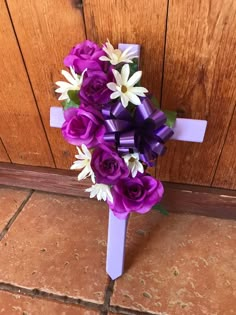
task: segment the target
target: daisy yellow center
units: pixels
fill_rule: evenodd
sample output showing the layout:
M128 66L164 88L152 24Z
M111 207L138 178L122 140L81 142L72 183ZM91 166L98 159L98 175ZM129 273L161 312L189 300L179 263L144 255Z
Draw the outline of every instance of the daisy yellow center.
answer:
M129 160L130 163L133 163L137 160L135 158L131 157Z
M127 88L126 86L122 85L121 87L121 91L122 93L126 93L128 89Z

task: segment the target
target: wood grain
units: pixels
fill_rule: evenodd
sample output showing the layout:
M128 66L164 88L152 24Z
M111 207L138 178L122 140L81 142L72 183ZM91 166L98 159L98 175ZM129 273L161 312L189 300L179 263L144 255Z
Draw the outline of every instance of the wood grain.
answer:
M235 210L236 206L236 192L227 190L187 185L164 183L165 189L165 194L162 203L165 208L171 212L196 214L221 218L236 219L236 214ZM33 167L3 163L0 163L0 184L39 190L88 198L88 193L84 190L92 185L90 180L77 181L77 173L74 171L53 169L40 167Z
M21 164L37 165L41 165L54 167L52 156L35 102L22 59L6 6L4 1L0 0L0 35L1 83L0 96L1 100L0 117L0 135L10 158L13 162Z
M162 76L163 56L164 51L165 29L167 6L167 0L149 0L148 5L146 0L136 0L135 2L131 0L84 0L84 10L86 25L87 37L101 44L108 38L114 46L120 43L135 43L141 45L141 70L143 70L142 84L150 90L154 95L160 99L160 91Z
M11 162L8 156L2 141L0 137L0 162Z
M236 106L235 108L232 120L229 129L227 136L219 162L216 172L215 177L213 182L213 186L218 187L222 187L232 189L236 189L236 150L235 152L236 144Z
M198 1L185 0L179 1L170 0L169 8L167 34L163 95L163 107L179 111L182 117L209 120L205 139L203 144L182 143L176 141L171 142L168 147L168 154L159 161L159 170L158 174L163 180L207 185L211 184L216 168L218 159L224 143L228 126L232 115L236 98L236 69L235 65L236 53L236 38L235 34L236 24L236 2L232 0L226 0L218 1L214 0Z
M214 189L216 188L198 186L185 184L178 184L168 183L164 182L165 194L161 204L163 204L164 208L171 212L182 213L188 213L220 218L231 219L236 219L236 192L228 190L222 189Z
M49 109L51 106L60 105L54 92L55 87L54 82L65 78L59 74L64 67L63 62L64 58L75 44L84 40L85 38L83 18L80 10L73 5L73 1L63 0L53 1L55 0L43 0L39 1L27 0L20 2L16 0L7 0L9 8L26 64L43 121L49 140L57 168L68 168L74 159L75 147L66 143L61 134L60 129L50 128L49 123Z

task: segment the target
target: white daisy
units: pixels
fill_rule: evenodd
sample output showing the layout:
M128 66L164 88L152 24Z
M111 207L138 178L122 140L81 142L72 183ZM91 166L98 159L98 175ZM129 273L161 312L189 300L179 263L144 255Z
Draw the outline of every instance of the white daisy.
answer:
M122 106L127 107L129 102L133 103L135 105L140 105L141 103L140 98L137 96L144 97L145 97L145 93L149 92L148 91L145 87L133 86L138 83L141 78L142 74L142 71L138 71L136 72L129 78L130 73L130 69L128 64L126 64L122 67L121 71L121 75L117 70L112 70L117 83L111 82L106 85L109 89L113 91L113 92L110 97L111 99L115 99L119 97L121 98Z
M77 148L79 155L75 155L75 156L78 160L74 162L70 169L75 170L83 170L79 173L78 178L79 181L88 177L91 176L91 179L94 184L95 182L95 176L93 171L91 167L91 154L85 144L82 144L81 149L78 146Z
M108 39L107 41L103 47L103 50L106 52L107 56L101 56L99 59L102 61L109 61L112 65L116 65L122 62L129 63L133 63L132 59L137 58L139 57L132 51L132 47L129 47L122 52L120 49L114 49L114 48Z
M77 75L72 67L70 67L70 70L71 74L67 71L63 70L61 71L62 75L66 78L68 82L60 81L56 81L58 82L54 83L60 87L56 89L55 92L60 93L61 93L60 97L57 99L61 100L65 100L69 98L68 94L67 92L71 90L80 90L82 84L84 73L85 73L87 69L84 70L81 76Z
M99 201L102 200L106 201L107 200L113 202L113 195L112 197L111 191L109 186L104 184L100 184L96 183L98 184L93 185L89 188L84 191L89 192L90 192L90 198L92 198L96 196Z
M137 172L143 173L144 172L144 168L142 164L139 160L139 154L137 153L133 153L131 154L127 154L123 156L123 158L130 171L133 178L137 175Z

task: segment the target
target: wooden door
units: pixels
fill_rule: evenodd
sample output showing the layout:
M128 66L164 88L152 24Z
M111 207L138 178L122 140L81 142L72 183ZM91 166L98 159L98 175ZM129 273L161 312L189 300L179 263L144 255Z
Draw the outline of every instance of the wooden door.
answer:
M168 153L160 162L158 168L158 174L162 179L173 182L190 183L211 186L226 139L227 132L233 113L236 100L236 69L235 65L236 55L236 38L235 34L236 24L236 2L232 0L213 0L197 1L185 0L177 1L171 0L169 4L165 57L165 62L163 76L162 103L163 108L177 110L180 116L208 120L208 125L205 139L203 144L198 144L175 142L169 144ZM234 137L234 155L236 154L235 141ZM223 168L221 160L219 167Z
M59 130L49 126L49 110L51 106L60 106L54 91L55 87L54 82L63 78L60 73L63 68L63 58L69 51L73 45L85 39L83 18L80 10L72 5L70 1L66 0L60 0L56 1L48 0L37 1L31 0L26 0L20 3L16 0L8 0L7 2L13 25L16 34L19 47L22 53L25 66L25 70L28 74L29 84L32 87L38 111L38 116L44 128L44 132L50 145L51 155L53 158L54 163L57 168L69 168L74 158L76 152L75 148L64 141ZM49 166L42 160L41 165ZM46 140L41 140L42 145L46 143ZM24 164L32 165L26 161ZM14 68L17 69L17 64Z
M41 119L30 81L24 65L24 61L10 17L5 2L2 0L0 2L0 27L1 31L0 36L0 57L2 61L1 70L1 84L0 95L1 103L0 116L1 156L1 160L4 161L10 160L14 163L34 165L40 165L54 167L54 163L47 137Z
M228 132L224 146L220 156L217 169L214 178L213 182L213 186L217 187L221 187L233 189L236 189L236 148L235 150L236 144L236 107L235 107L231 122L229 126Z
M236 123L235 105L236 101L236 74L235 70L236 50L236 2L232 0L181 1L171 0L136 0L89 0L79 1L57 0L44 0L40 1L26 0L20 4L17 0L0 1L1 32L0 43L1 47L0 54L3 61L3 89L0 90L2 103L0 117L3 122L0 126L0 161L53 167L66 169L72 164L75 148L67 144L62 138L59 130L49 127L49 107L60 105L54 92L55 87L54 82L60 79L60 72L63 67L63 59L73 45L88 38L102 44L108 37L113 44L120 42L141 44L141 67L143 71L143 84L160 100L162 108L176 110L179 116L198 119L208 119L208 126L205 140L203 144L184 143L173 141L168 144L168 154L159 159L155 175L166 181L230 188L235 189L236 162L234 157L236 153L236 139L235 135Z

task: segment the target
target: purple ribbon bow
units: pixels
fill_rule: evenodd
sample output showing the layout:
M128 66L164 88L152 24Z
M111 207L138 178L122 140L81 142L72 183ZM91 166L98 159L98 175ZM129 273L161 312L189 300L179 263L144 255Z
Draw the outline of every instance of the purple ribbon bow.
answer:
M108 105L101 110L105 120L106 133L103 140L115 143L117 149L121 154L125 154L137 152L139 153L139 158L150 166L152 166L151 160L155 159L159 155L163 155L166 150L164 143L174 134L173 130L166 125L166 117L163 112L155 108L149 98L144 98L139 106L136 106L133 116L126 108L124 108L121 102L110 105Z

